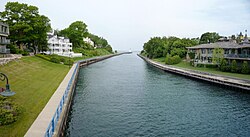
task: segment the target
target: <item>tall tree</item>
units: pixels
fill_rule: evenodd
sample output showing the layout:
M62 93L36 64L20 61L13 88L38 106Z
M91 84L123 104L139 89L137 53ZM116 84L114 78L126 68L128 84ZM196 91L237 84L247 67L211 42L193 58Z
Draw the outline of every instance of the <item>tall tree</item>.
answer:
M147 55L149 58L153 58L162 57L163 55L164 46L164 42L162 41L161 37L155 37L151 38L147 43L145 43L143 47L147 54Z
M83 47L84 44L83 39L85 37L88 35L87 25L84 22L80 21L76 21L74 22L67 28L63 30L61 30L59 34L65 36L69 38L72 43L74 48L79 48Z
M13 43L18 45L21 49L22 45L26 45L29 47L36 47L38 48L42 46L40 45L46 45L47 47L47 34L46 34L51 28L50 24L50 20L45 16L44 15L40 15L37 7L35 6L25 4L16 2L8 2L5 6L5 11L1 12L0 11L0 16L4 22L5 22L9 25L10 29L10 35L9 37Z
M203 34L202 33L199 44L201 44L212 43L217 42L220 37L218 33L214 32L207 32Z

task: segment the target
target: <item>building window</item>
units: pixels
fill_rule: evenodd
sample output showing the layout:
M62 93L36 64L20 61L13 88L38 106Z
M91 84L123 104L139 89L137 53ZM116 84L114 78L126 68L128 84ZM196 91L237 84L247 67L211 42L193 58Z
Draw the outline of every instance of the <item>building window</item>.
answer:
M212 54L213 50L212 49L208 49L208 54Z
M206 53L206 49L202 49L202 54L205 54Z

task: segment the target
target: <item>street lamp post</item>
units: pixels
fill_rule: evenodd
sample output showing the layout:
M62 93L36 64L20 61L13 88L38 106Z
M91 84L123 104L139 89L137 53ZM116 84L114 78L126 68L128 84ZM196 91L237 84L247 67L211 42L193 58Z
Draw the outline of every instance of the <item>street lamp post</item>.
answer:
M5 74L0 72L0 80L4 81L5 79L6 81L6 87L5 91L1 92L0 91L0 95L5 96L12 96L16 93L10 90L10 86L8 82L8 78Z

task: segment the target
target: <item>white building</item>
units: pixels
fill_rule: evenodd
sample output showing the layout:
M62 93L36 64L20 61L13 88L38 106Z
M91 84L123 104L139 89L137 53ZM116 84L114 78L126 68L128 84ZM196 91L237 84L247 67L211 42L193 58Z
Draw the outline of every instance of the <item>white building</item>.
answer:
M82 57L82 53L74 53L72 50L72 44L68 38L60 37L56 35L54 35L48 34L48 46L49 50L44 53L49 54L56 54L61 56L72 57Z
M86 37L87 38L83 38L83 41L88 44L94 47L95 47L94 43L90 38Z

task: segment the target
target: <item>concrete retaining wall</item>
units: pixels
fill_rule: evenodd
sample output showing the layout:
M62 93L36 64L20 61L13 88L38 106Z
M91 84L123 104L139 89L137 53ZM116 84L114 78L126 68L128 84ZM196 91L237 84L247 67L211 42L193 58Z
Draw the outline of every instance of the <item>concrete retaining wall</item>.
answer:
M250 91L250 80L246 80L229 77L225 77L225 76L211 74L209 73L196 71L179 68L167 65L164 65L151 60L145 57L138 54L138 55L148 63L162 70L173 73L196 79L197 79L213 83L236 89L244 91Z

